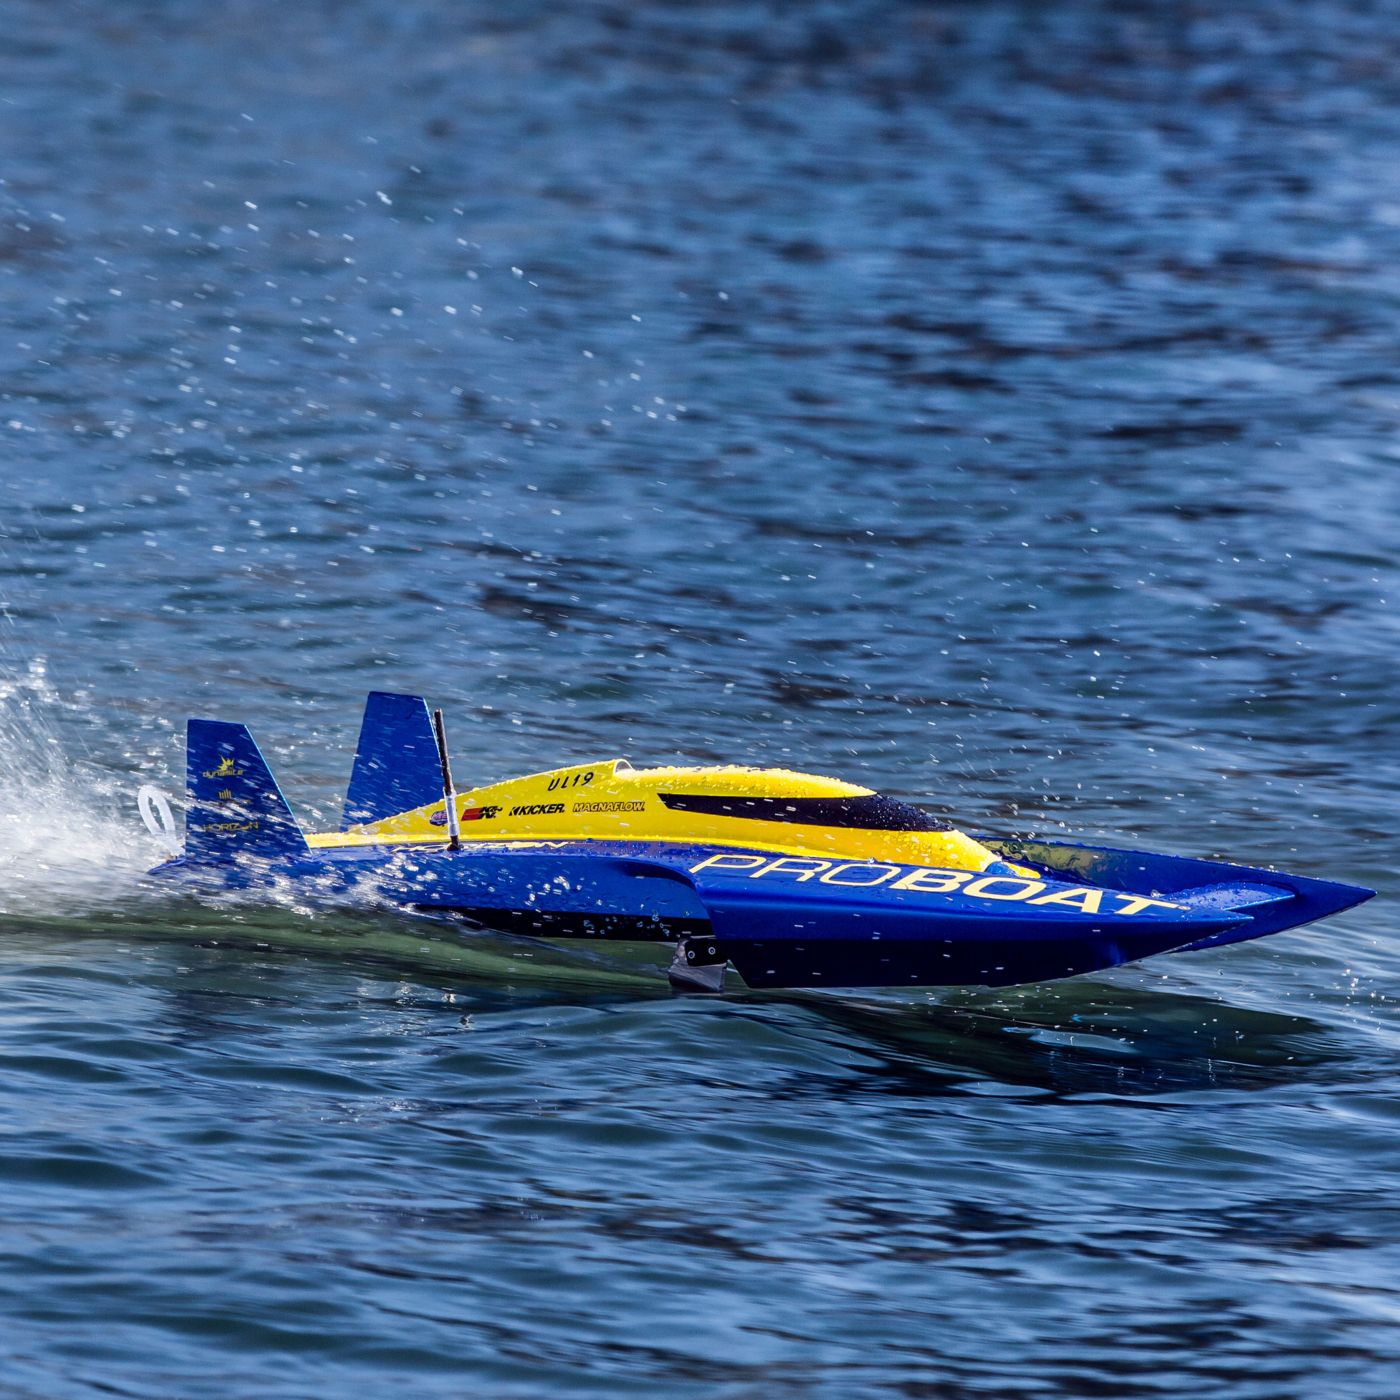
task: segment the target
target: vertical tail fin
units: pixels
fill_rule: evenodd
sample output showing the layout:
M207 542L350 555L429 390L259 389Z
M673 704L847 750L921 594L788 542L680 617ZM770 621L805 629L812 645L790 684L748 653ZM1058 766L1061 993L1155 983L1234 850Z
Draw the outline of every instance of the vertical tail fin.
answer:
M372 691L367 699L342 820L342 831L356 824L371 823L442 799L442 779L436 741L426 702L418 696Z
M305 854L309 848L301 830L248 729L244 725L192 718L187 725L187 798L185 859L200 862L224 862L249 857L275 859Z

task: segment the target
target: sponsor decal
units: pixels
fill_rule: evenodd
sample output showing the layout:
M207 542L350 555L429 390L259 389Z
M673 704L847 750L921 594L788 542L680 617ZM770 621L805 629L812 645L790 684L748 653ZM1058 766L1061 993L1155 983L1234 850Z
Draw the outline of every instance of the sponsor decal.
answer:
M561 813L565 810L564 803L554 803L536 804L515 806L510 809L509 815L513 817L518 816L534 816L553 815Z
M1052 889L1047 881L1029 877L980 874L974 871L907 866L878 862L854 861L844 862L808 857L770 857L737 853L715 853L690 868L692 874L711 868L757 880L771 877L843 887L872 888L879 886L925 893L955 893L981 900L1023 902L1032 906L1066 907L1085 914L1136 915L1149 908L1186 909L1184 904L1102 888L1062 886Z
M231 801L233 797L231 789L224 788L220 790L217 795L217 800L222 802Z
M233 822L211 823L204 828L206 832L223 836L230 836L259 829L261 825L261 819L252 819L240 822Z
M464 807L459 814L459 820L463 822L495 819L499 812L499 805L484 805L475 807ZM447 815L445 811L437 811L429 816L429 823L435 826L445 826L447 822Z
M593 770L555 776L548 781L548 790L562 789L590 785L594 780L595 774Z
M233 757L224 757L216 767L210 770L204 770L203 776L207 778L216 778L239 777L243 775L246 770L236 766Z
M574 803L572 809L573 813L608 813L641 812L645 810L646 804L641 800L627 800L625 801L603 801L587 803Z

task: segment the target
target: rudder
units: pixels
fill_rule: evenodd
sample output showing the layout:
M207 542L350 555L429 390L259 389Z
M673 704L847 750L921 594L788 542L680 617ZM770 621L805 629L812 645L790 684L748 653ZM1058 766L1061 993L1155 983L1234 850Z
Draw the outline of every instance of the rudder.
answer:
M187 800L185 856L189 861L222 862L250 857L270 859L304 855L309 848L303 834L248 728L240 724L193 718L187 724Z
M341 825L342 831L359 824L374 822L435 802L443 797L442 778L433 728L425 700L421 696L372 691L367 698Z

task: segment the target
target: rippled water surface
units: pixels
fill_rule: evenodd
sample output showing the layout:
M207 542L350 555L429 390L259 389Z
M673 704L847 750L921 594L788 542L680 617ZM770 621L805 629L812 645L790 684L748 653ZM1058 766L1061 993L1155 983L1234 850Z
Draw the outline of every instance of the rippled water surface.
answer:
M1392 3L617 5L7 1L0 87L0 1393L23 1397L376 1395L838 1397L1394 1396L1400 1389L1400 1112L1393 902L1400 761L1400 359L1400 9ZM1075 833L1334 875L1383 897L1313 930L1071 982L999 992L672 997L652 966L358 910L174 901L140 882L159 852L134 817L137 782L178 783L187 713L248 720L309 822L337 812L363 691L422 690L447 709L460 777L477 782L593 756L785 764L847 776L989 830Z

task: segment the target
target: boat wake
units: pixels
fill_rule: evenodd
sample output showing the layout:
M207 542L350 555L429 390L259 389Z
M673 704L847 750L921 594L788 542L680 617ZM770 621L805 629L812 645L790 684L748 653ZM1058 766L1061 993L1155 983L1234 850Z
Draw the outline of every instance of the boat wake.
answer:
M0 670L0 915L40 918L69 915L134 900L143 874L163 853L135 816L134 785L131 776L74 753L78 742L68 736L93 719L80 702L65 700L48 677L46 664L38 658L17 671Z
M197 905L209 910L240 910L254 905L308 917L331 904L346 908L376 903L370 890L341 891L339 901L320 899L287 881L271 881L254 890L204 891L196 901L145 878L151 868L178 850L180 837L162 842L145 829L136 798L142 785L132 757L128 767L83 750L82 734L107 728L82 701L66 698L50 679L44 660L35 658L22 668L0 667L0 911L0 915L43 921L92 914L152 916L154 906ZM184 799L173 791L168 799L179 811Z
M272 881L247 890L175 891L147 878L150 869L172 853L141 824L136 797L150 754L128 756L126 764L84 750L83 732L106 733L111 729L82 700L68 698L54 685L42 660L7 666L0 657L0 915L10 936L27 929L46 934L139 934L144 938L325 957L377 969L390 965L406 976L438 975L483 982L602 986L662 994L666 984L656 974L598 959L591 950L560 951L538 943L416 915L390 905L370 886L320 892L289 881Z

